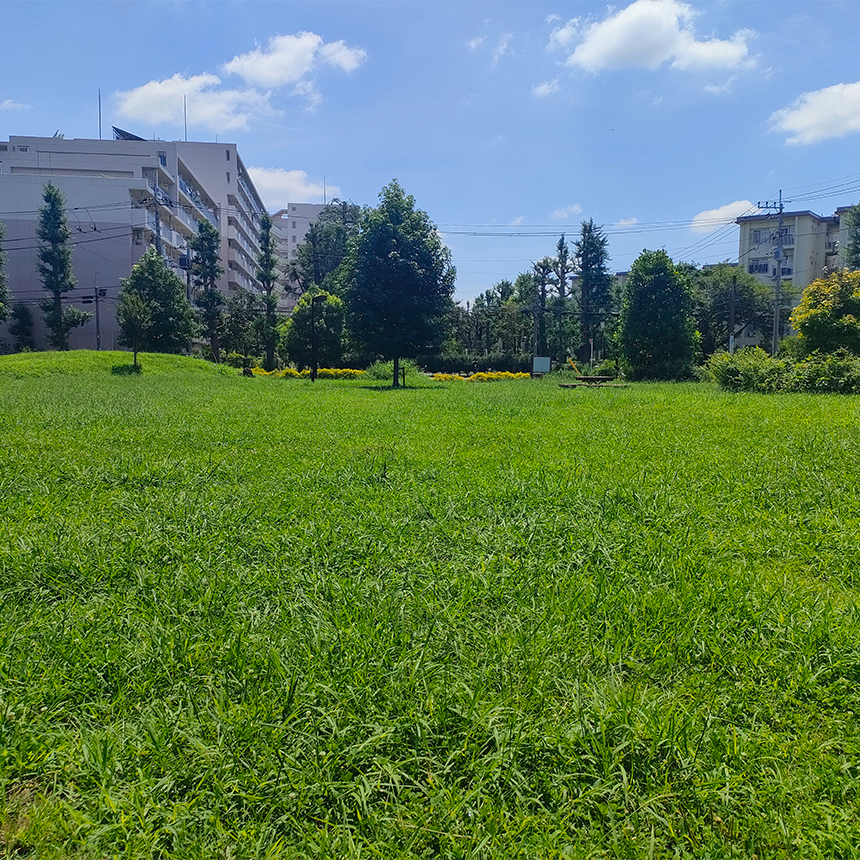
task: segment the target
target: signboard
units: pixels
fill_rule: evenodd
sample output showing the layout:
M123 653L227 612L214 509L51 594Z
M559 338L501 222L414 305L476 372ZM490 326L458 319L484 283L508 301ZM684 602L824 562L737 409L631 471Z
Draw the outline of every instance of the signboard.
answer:
M550 357L542 357L534 356L532 362L532 374L542 374L549 373L551 368L551 361Z

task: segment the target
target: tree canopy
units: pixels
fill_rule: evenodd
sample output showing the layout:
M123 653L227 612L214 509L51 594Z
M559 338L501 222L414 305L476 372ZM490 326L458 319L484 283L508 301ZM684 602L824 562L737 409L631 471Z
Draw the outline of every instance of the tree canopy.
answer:
M133 339L141 351L168 353L178 353L190 348L191 342L197 331L193 310L187 299L185 285L167 265L162 257L154 248L149 248L133 267L129 276L122 280L119 307L124 307L126 293L133 293L141 300L129 303L119 316L126 315L129 320L128 340L123 341L134 350ZM144 325L147 315L143 311L144 306L147 310L149 319L148 325ZM141 328L146 336L140 336Z
M343 276L350 334L355 343L368 351L394 360L396 372L401 357L412 357L439 349L444 337L444 322L450 309L456 271L451 262L451 256L426 213L415 208L414 197L406 195L396 179L381 190L379 207L366 209L362 215L343 264ZM394 386L399 383L395 371Z
M345 314L344 304L339 298L325 291L306 292L300 299L289 318L282 328L282 346L287 358L299 367L310 367L313 359L313 332L316 331L316 355L318 366L335 367L342 357L343 351L343 334ZM311 302L317 299L313 308Z
M580 235L575 244L574 258L578 275L581 350L580 357L584 361L590 357L592 340L598 354L605 348L605 332L613 305L612 294L613 281L607 265L609 259L607 239L601 228L595 225L593 219L581 223Z
M696 333L692 315L692 294L688 281L678 272L665 251L652 251L644 250L633 264L624 286L619 333L621 353L631 378L648 379L680 378L690 373L696 346Z
M860 271L837 271L826 277L816 279L805 288L800 303L791 314L790 320L793 327L799 332L801 344L806 352L832 352L841 348L860 355Z

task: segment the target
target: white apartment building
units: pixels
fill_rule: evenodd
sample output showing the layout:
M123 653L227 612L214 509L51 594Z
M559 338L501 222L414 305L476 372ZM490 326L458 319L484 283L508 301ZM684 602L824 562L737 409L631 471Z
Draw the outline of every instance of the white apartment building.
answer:
M47 343L38 302L46 297L36 270L36 229L44 185L50 180L65 194L73 247L73 267L78 286L65 300L92 312L94 290L100 297L100 340L102 349L116 348L118 332L114 314L121 280L149 246L160 245L164 258L187 283L188 240L196 233L199 220L207 219L222 232L222 261L226 271L218 286L226 294L240 286L253 290L258 289L254 274L263 205L241 161L235 145L158 140L148 141L118 131L116 140L98 140L10 136L8 142L0 142L0 219L6 227L7 272L12 300L27 303L35 314L37 347L44 348ZM95 348L96 328L93 321L69 334L71 348Z

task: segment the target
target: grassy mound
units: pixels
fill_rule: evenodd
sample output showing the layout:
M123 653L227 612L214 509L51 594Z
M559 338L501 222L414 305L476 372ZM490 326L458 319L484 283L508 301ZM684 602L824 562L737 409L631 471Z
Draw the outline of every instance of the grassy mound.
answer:
M80 375L125 374L132 373L132 355L128 352L114 351L75 350L63 352L34 352L0 356L0 377L11 377L21 379L33 377L43 377L54 374ZM217 373L236 373L231 369L225 369L203 360L186 356L151 353L140 353L139 362L143 373L169 374L178 372Z

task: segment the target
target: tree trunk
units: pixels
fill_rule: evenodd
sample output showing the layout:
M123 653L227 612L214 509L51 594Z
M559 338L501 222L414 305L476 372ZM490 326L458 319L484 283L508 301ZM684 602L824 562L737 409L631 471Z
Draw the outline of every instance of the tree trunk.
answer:
M274 348L275 333L274 316L273 310L270 302L267 302L266 311L266 351L265 370L269 372L275 369Z
M393 383L392 387L397 389L400 385L399 379L400 367L400 360L398 356L395 356L393 360Z
M209 333L210 341L210 345L214 361L216 364L220 364L220 344L217 329L214 324L210 324Z

